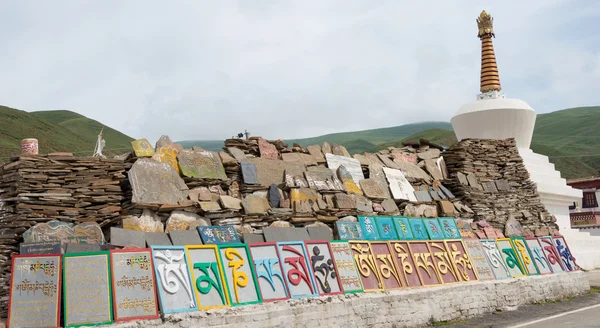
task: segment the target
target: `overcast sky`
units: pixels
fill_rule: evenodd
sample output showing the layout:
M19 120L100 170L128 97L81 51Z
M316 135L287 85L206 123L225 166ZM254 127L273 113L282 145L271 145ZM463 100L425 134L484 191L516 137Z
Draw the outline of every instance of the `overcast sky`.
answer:
M273 138L309 137L329 133L392 126L423 121L448 121L463 103L474 101L479 91L480 48L475 19L484 8L494 17L496 37L494 41L503 90L507 96L526 100L539 114L569 107L600 104L600 1L536 0L501 1L299 0L126 1L120 0L78 1L3 1L0 5L0 104L29 111L59 109L73 110L137 138L146 137L152 141L166 133L174 140L197 139L223 139L247 129L253 134Z

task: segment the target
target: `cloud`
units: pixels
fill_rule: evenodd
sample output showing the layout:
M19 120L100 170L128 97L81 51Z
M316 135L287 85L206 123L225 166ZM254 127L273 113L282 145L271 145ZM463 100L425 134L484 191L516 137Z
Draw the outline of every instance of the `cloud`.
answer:
M599 105L600 98L595 90L600 83L599 25L600 3L593 1L542 0L530 1L503 1L483 6L481 1L424 1L418 2L339 0L315 1L132 1L101 0L83 2L63 1L41 2L33 6L20 2L1 3L0 36L4 46L0 56L0 103L25 110L69 109L98 120L129 135L155 140L163 133L175 140L194 139L224 139L244 130L270 138L308 137L327 133L398 125L422 121L449 120L462 104L473 101L478 93L480 50L475 19L483 8L494 16L496 36L494 42L504 92L509 96L525 100L540 113L583 105Z

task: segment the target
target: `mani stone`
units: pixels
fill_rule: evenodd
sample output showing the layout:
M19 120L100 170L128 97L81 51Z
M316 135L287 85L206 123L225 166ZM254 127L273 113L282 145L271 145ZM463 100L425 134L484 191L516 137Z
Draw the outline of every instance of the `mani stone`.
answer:
M153 148L147 139L139 139L131 142L136 157L152 157L155 153L154 149Z
M347 192L362 195L362 192L358 186L354 181L352 176L346 168L345 166L341 165L337 168L337 175L343 184L344 187Z
M406 162L399 161L395 161L395 162L399 168L404 174L407 178L419 179L424 181L428 184L432 181L431 177L426 172L416 165Z
M240 162L243 180L245 184L259 184L259 181L256 167L253 163L247 162Z
M238 148L232 147L228 147L227 150L236 160L241 161L247 158L247 156L243 151Z
M443 200L439 202L440 208L440 212L441 212L443 216L453 217L455 214L455 210L454 206L451 202L446 200Z
M245 213L249 215L254 214L265 214L269 210L269 206L268 202L265 197L261 197L254 195L249 195L242 201L242 205Z
M324 156L319 145L311 145L307 147L307 149L310 154L315 160L318 163L326 163L325 157Z
M441 153L439 149L431 148L430 149L424 152L421 152L417 154L418 158L425 160L434 159L440 157L440 153Z
M302 164L286 162L280 160L276 160L260 158L248 158L241 163L248 162L253 163L256 167L259 184L265 187L275 184L279 185L285 182L284 177L288 174L292 176L303 176L307 168Z
M200 202L199 204L202 211L207 212L217 212L221 210L221 208L217 202L215 201L211 201L207 202Z
M28 243L33 242L41 242L45 241L58 240L64 243L69 243L69 237L73 237L74 233L73 224L54 220L47 222L43 223L39 223L35 225L29 229L23 234L24 242Z
M483 190L481 186L478 181L477 177L473 173L469 173L467 176L467 180L468 180L470 186L478 190Z
M137 160L132 166L128 173L129 180L131 184L132 192L132 203L167 204L175 204L188 198L188 188L177 172L168 164L155 161L150 159L143 158Z
M379 186L381 191L382 191L384 196L383 198L387 199L391 198L390 190L389 185L386 178L385 172L382 165L377 163L369 164L369 175L370 173L369 179L375 180Z
M200 218L197 214L183 211L173 211L169 217L166 223L165 232L169 233L168 232L176 230L188 230L189 226Z
M79 239L80 237L84 237L85 243L90 244L105 244L105 239L103 234L102 229L97 223L93 222L84 222L77 225L73 228L74 235L74 239ZM67 238L70 239L70 237Z
M26 243L22 243L18 246L20 246L20 255L35 254L62 254L61 241L59 240L52 240L50 241L40 242Z
M269 203L272 208L276 208L280 207L281 198L281 194L277 185L273 184L269 187L268 194L268 199Z
M382 205L385 212L388 213L394 213L399 211L399 210L394 200L390 199L386 199L380 204Z
M466 186L470 185L466 175L460 172L458 172L457 175L457 177L460 183Z
M361 195L355 195L356 205L357 210L362 212L369 213L373 212L373 207L372 202L365 197Z
M435 189L433 187L429 187L428 190L429 193L433 200L439 201L442 200L442 199Z
M356 201L352 196L345 194L341 193L337 193L334 197L336 206L339 209L356 209Z
M177 156L182 174L187 177L205 179L211 179L228 180L222 163L219 157L218 153L206 151L185 150L180 151Z
M346 157L351 158L350 154L344 146L336 144L335 143L332 147L332 151L334 155Z
M431 196L428 191L419 190L415 190L417 191L414 191L415 196L419 202L430 202L434 199L431 198Z
M361 188L365 195L366 196L370 198L377 199L381 199L385 198L385 195L377 181L373 179L364 179L359 182Z
M451 199L455 198L455 196L451 193L449 189L448 189L444 186L440 184L439 187L448 198Z
M434 159L427 159L423 162L425 162L425 168L427 171L433 178L435 181L443 180L443 176Z
M168 246L172 245L171 241L167 234L166 233L158 232L146 232L145 235L146 243L148 247L155 246Z
M110 241L111 245L123 247L128 245L132 245L141 248L145 248L146 246L145 233L140 231L121 229L122 228L111 227L110 232Z
M177 246L194 245L202 245L203 243L197 231L198 230L186 230L184 231L173 231L169 232L169 236L173 245Z
M505 225L505 232L504 234L506 237L510 237L523 236L523 229L521 225L514 217L510 216Z
M229 164L233 164L239 162L229 154L225 152L221 151L223 152L219 152L219 156L221 159L221 161L224 165Z
M278 152L276 147L272 144L262 138L261 137L258 141L260 156L261 158L274 159L278 159Z
M243 209L242 208L240 199L225 195L221 195L220 198L221 205L226 209L239 210Z
M496 185L494 182L483 182L482 184L484 191L494 193L498 192L498 188L497 190Z
M328 153L332 154L332 152L331 145L329 143L325 142L324 142L322 146L322 153L326 155Z
M503 191L508 191L511 189L510 186L506 180L498 180L496 181L495 182L496 186L498 190Z
M413 155L415 154L397 153L392 153L393 158L399 161L406 162L413 164L417 164L417 156Z

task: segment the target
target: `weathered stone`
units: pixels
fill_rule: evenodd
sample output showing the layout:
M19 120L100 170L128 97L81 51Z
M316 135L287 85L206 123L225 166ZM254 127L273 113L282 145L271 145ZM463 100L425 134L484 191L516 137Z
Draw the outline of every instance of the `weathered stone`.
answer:
M269 187L268 194L268 200L271 207L274 208L280 207L280 202L282 198L281 193L277 185L273 184Z
M225 152L221 151L223 152L219 152L219 156L221 160L221 162L225 165L230 164L234 164L238 162L236 159L229 154Z
M443 180L443 176L436 163L435 160L431 159L427 159L423 162L425 162L425 168L427 171L433 178L435 181Z
M468 181L470 186L478 190L483 190L483 189L479 183L477 178L474 173L470 173L467 175L467 179Z
M417 156L413 154L401 153L392 153L393 158L398 161L407 162L413 164L417 164Z
M155 153L155 152L149 141L146 139L139 139L131 142L134 151L136 156L139 157L152 157Z
M333 231L328 225L318 221L306 226L307 231L309 235L312 240L333 240ZM336 219L337 222L337 216Z
M363 192L367 197L375 199L384 199L385 195L381 189L378 183L373 179L365 179L360 181L360 186Z
M263 197L259 197L254 195L249 195L244 199L242 201L242 205L246 214L250 215L253 214L265 214L269 209L269 205L267 199Z
M249 158L241 162L249 162L255 165L258 176L259 184L266 187L270 186L271 184L275 184L279 185L284 183L284 178L288 173L292 176L303 176L306 167L302 164L285 162L280 160L276 160L260 158Z
M197 227L202 226L211 226L211 220L206 218L200 217L199 219L189 224L189 226L187 230L193 230L197 231Z
M131 216L126 218L122 220L123 228L127 230L133 230L145 232L163 232L164 228L163 224L158 216L153 211L148 209L144 209L142 215L139 217Z
M426 172L416 165L410 163L399 161L395 161L395 162L399 168L404 174L408 178L410 178L418 180L422 180L428 184L430 184L432 179Z
M237 148L233 147L228 147L227 150L237 161L241 161L247 158L247 155L241 150Z
M387 179L392 195L394 199L402 200L417 201L413 188L404 175L402 171L394 169L386 168L384 166L383 171Z
M468 186L469 184L469 182L466 175L460 172L457 172L457 177L459 181L462 185Z
M439 157L440 157L440 150L434 148L430 148L430 149L424 152L417 153L418 158L425 160L431 159L435 159Z
M351 158L351 157L349 153L344 146L336 144L333 144L332 149L333 154L339 156L341 156Z
M338 193L334 196L336 207L336 208L341 209L356 209L356 200L351 196L346 194Z
M392 160L386 155L381 154L377 154L378 157L381 162L386 166L390 168L397 169L401 168Z
M195 178L227 180L227 177L225 171L218 154L214 152L204 151L197 151L184 149L178 153L178 160L181 171L184 176Z
M414 194L418 202L430 202L434 200L431 197L431 196L428 191L420 190L418 190L414 192Z
M259 149L261 158L271 159L275 159L275 160L279 158L277 148L272 144L262 138L261 137L258 141Z
M23 234L24 242L28 243L50 241L55 240L59 240L63 243L68 243L69 237L74 237L74 231L72 223L67 223L53 220L48 222L43 223L39 223L29 229Z
M498 192L497 187L496 189L496 184L493 182L482 182L482 186L484 191L494 193Z
M307 149L311 156L319 163L324 163L326 162L325 157L323 154L319 145L311 145L307 147Z
M359 187L354 181L352 176L349 172L345 167L345 166L342 165L337 168L337 175L340 180L343 184L345 190L350 193L362 195L362 192Z
M132 166L128 173L129 179L132 190L132 203L175 204L188 198L188 188L177 172L168 164L162 163L149 159L138 159Z
M237 210L241 210L242 208L240 199L225 195L221 195L220 198L220 202L223 207L223 208L228 209Z
M383 208L386 213L394 213L399 212L399 210L394 200L390 199L385 199L381 204Z
M358 218L354 216L346 216L341 218L337 221L348 222L358 222Z
M322 148L322 150L323 154L332 153L331 145L329 143L325 142L324 142L321 148Z
M369 165L369 178L376 181L384 196L383 198L387 199L392 198L390 191L390 188L387 181L385 173L383 169L384 167L378 163L374 163Z
M169 232L177 230L188 230L190 224L196 221L200 218L197 214L188 212L180 211L173 211L169 217L166 223L165 232Z
M418 215L416 206L411 204L409 204L405 206L404 211L404 216L411 217L416 217L420 216Z
M503 191L507 191L511 190L510 186L508 182L509 181L503 180L496 180L495 183L498 190Z
M206 202L200 202L199 204L201 209L205 212L217 212L221 210L221 208L217 202L215 201L210 201Z
M371 161L364 155L358 154L354 154L352 157L360 162L361 166L367 166L371 165Z
M354 195L354 197L356 201L356 206L357 210L363 212L368 213L372 213L373 209L372 202L365 197L361 195Z
M360 180L364 179L364 175L362 171L362 168L359 161L355 159L346 157L338 156L331 154L326 154L327 164L328 168L335 171L342 165L348 171L352 178L355 184L359 183Z
M419 205L421 206L425 206L423 212L423 217L432 218L438 217L438 214L437 209L435 206L425 205Z
M440 211L443 216L452 217L454 217L456 213L455 212L454 205L450 202L446 200L443 200L439 202L440 207Z
M509 215L509 219L506 221L504 235L508 237L524 236L523 235L523 229L520 223L511 215Z
M259 184L259 181L256 167L253 163L247 162L242 162L240 163L242 174L243 180L245 184Z

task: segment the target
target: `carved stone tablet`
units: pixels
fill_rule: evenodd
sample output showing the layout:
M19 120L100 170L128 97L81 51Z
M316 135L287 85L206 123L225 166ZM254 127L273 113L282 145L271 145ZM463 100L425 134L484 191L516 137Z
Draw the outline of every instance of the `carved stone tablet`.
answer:
M329 242L325 241L305 241L307 251L307 255L310 263L315 280L315 283L320 296L340 294L343 293L336 266L334 262Z
M362 292L362 285L353 258L352 251L349 244L346 242L336 241L330 243L332 253L339 277L340 283L345 294L346 293Z
M229 293L229 299L232 306L261 303L262 299L258 290L258 284L256 280L256 275L254 271L254 266L252 262L248 245L244 244L234 244L230 245L219 245L218 248L226 283Z
M205 245L201 246L187 246L186 250L189 256L190 270L192 280L192 284L198 303L198 309L202 310L225 307L230 305L226 289L222 266L218 253L216 245Z
M400 170L393 169L387 168L383 168L383 170L387 179L394 199L399 199L412 201L416 203L417 199L414 193L414 189Z
M187 259L184 247L176 246L153 246L152 251L154 261L158 292L160 299L162 313L185 312L196 311L197 307L196 298L192 288Z
M172 167L165 163L161 163L150 159L138 159L132 166L128 174L132 189L132 203L139 203L166 204L176 204L180 201L187 199L188 195L188 188L177 172Z
M281 265L280 258L276 243L272 242L273 243L254 243L249 245L250 251L251 253L259 287L263 302L268 302L289 299L289 294L285 280L282 266Z
M63 253L62 251L61 244L60 240L53 240L44 242L24 243L20 243L20 255L37 254L59 254Z
M183 149L178 155L179 165L183 175L188 177L208 179L214 179L227 180L224 168L219 156L218 153L206 151L196 151Z
M364 174L363 174L360 162L356 159L339 156L331 154L326 154L327 164L329 169L333 170L335 172L340 166L344 166L351 176L355 184L358 184L360 180L364 180Z
M114 296L114 309L115 321L122 321L138 319L153 319L158 318L158 301L156 295L156 286L154 276L154 271L150 249L143 249L139 250L111 250L111 267L113 280L112 285Z
M65 326L107 324L113 321L112 304L111 281L109 269L109 252L97 252L95 253L79 253L65 254L63 260L65 284L64 285L63 297L65 306L64 311L64 320Z
M11 287L9 301L8 327L58 327L60 324L60 315L59 311L60 305L61 261L61 255L14 255L12 258L11 277Z

